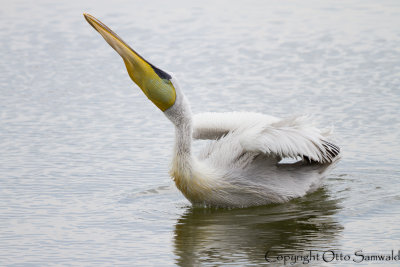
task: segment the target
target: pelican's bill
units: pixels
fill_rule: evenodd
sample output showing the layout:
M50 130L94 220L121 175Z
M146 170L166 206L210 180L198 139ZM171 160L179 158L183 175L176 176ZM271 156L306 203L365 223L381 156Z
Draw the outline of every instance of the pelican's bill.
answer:
M130 77L142 90L149 99L160 109L164 111L171 107L175 103L176 97L175 89L171 81L171 76L167 73L156 67L150 63L141 56L128 45L115 33L108 27L90 14L84 13L84 17L93 28L101 34L106 41L123 59Z

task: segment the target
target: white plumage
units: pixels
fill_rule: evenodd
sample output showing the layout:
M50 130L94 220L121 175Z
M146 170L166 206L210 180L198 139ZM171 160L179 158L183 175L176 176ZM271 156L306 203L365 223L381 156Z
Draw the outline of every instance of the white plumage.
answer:
M335 160L340 151L338 147L326 141L329 131L322 132L310 124L305 117L294 117L286 119L281 119L271 116L250 112L206 113L192 115L189 105L174 77L171 80L177 92L177 99L175 105L163 113L175 124L176 132L175 151L173 159L171 174L177 186L181 191L193 204L198 205L232 207L243 207L284 202L296 197L300 197L318 188L326 170ZM210 140L208 144L197 157L192 154L191 146L194 139ZM287 157L300 160L295 164L280 164L280 160Z
M307 117L303 116L280 119L275 117L253 112L239 112L213 113L209 112L194 115L193 134L193 139L217 139L234 131L238 134L239 141L244 151L264 153L282 158L289 157L293 158L306 156L313 161L324 163L328 163L332 161L332 156L338 152L338 148L325 141L325 138L331 134L329 130L322 132L310 124Z
M140 87L145 94L171 121L175 125L176 135L171 173L176 185L190 202L196 205L235 207L243 207L283 202L301 196L318 188L325 172L339 156L339 148L327 141L328 131L322 132L310 124L305 117L295 117L283 119L251 112L205 113L193 116L189 105L174 77L151 64L130 47L108 27L89 14L84 14L87 21L122 57L132 80ZM209 143L197 157L192 154L192 139L210 139ZM294 164L284 164L278 163L286 157L300 160Z

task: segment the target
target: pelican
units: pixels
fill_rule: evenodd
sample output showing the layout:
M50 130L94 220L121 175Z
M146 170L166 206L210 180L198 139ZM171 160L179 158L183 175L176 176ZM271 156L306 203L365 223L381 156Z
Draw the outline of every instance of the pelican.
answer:
M340 152L339 147L328 141L329 131L320 130L312 125L305 116L282 118L251 112L204 113L193 115L188 101L182 91L174 75L158 68L146 60L128 45L106 25L91 15L83 13L86 20L122 58L130 77L150 100L154 103L175 126L175 143L170 174L176 186L193 205L213 207L242 207L257 206L272 203L282 203L316 190L321 184L322 177L338 158ZM210 140L197 157L192 152L192 142L196 140ZM298 161L291 164L280 162L287 157Z

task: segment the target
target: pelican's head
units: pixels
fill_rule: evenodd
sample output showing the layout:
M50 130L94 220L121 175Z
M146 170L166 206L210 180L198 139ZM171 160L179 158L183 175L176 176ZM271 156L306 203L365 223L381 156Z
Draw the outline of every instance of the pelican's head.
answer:
M144 93L158 108L164 112L175 104L176 98L176 90L172 81L172 76L164 71L156 67L147 61L136 52L129 46L116 34L109 28L96 18L88 14L84 13L84 17L93 28L100 33L107 42L123 59L130 77L141 89Z

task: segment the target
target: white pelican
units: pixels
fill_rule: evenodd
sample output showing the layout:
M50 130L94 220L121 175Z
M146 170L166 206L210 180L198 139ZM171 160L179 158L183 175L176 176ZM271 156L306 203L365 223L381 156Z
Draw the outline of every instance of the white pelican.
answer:
M131 48L113 31L93 16L84 14L88 22L123 59L130 77L175 126L175 146L170 174L177 187L193 205L228 207L244 207L284 202L294 198L303 196L319 187L321 179L328 166L335 162L339 154L339 147L327 141L328 131L321 131L308 123L305 117L295 117L283 119L252 112L207 113L192 115L189 103L181 90L175 77L151 64ZM207 139L212 140L196 158L192 153L192 139ZM300 159L297 163L291 164L278 163L284 158Z

